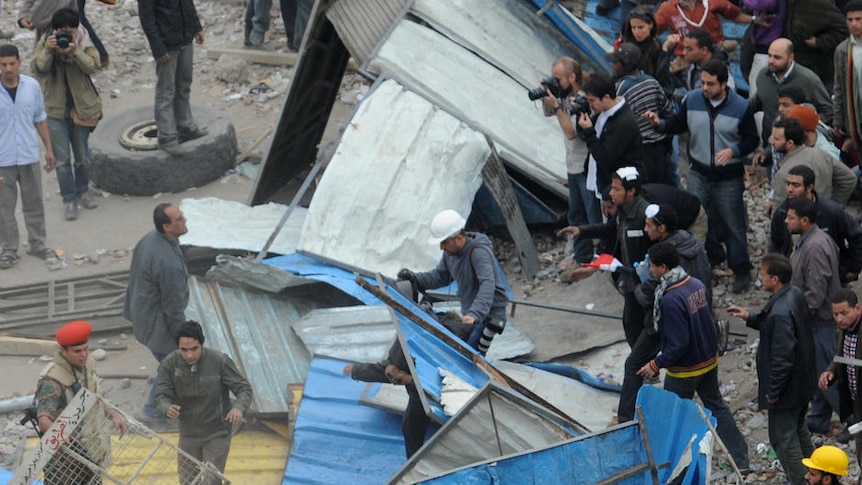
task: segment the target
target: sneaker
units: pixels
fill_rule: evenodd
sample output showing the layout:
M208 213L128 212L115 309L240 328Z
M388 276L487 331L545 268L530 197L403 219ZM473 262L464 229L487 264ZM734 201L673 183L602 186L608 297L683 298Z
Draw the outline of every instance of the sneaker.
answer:
M164 144L159 144L159 148L171 155L177 157L186 155L190 153L190 149L181 145L177 141L172 143Z
M178 142L181 143L194 140L205 136L209 134L208 130L205 128L196 128L196 131L182 132L178 133Z
M99 205L90 195L86 194L79 199L79 205L84 208L90 210L97 208Z
M73 202L69 202L65 204L65 219L68 221L75 221L78 217L78 210L77 203Z
M732 290L733 294L739 294L745 292L750 287L751 279L751 275L749 270L744 270L735 274Z

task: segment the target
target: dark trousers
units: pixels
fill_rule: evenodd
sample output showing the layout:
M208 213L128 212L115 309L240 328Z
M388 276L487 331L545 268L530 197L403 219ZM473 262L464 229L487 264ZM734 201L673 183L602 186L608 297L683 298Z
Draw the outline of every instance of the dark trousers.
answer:
M430 417L427 416L424 410L417 390L415 386L411 384L406 386L409 399L402 423L402 432L405 442L406 454L408 459L414 454L423 446L426 432L430 422Z
M641 319L641 331L633 346L624 366L624 377L618 405L617 417L619 422L634 420L636 398L639 390L643 384L643 378L636 373L640 368L658 355L661 345L660 336L656 333L649 333L643 329L643 322Z
M693 377L681 378L666 376L664 383L664 389L675 394L684 399L692 399L696 391L704 406L711 411L717 422L717 431L719 436L724 443L733 459L739 468L749 468L748 448L745 439L737 427L732 414L730 410L723 400L720 392L718 380L718 370L715 368L705 374Z
M802 458L811 456L814 450L810 433L806 425L805 420L807 404L797 408L776 410L772 409L768 410L768 430L770 442L780 461L789 481L793 485L806 485L805 475L808 469L801 463Z
M669 171L670 167L668 160L669 150L669 144L665 139L659 142L648 144L644 144L643 149L644 153L643 164L646 174L646 183L667 183L670 177Z

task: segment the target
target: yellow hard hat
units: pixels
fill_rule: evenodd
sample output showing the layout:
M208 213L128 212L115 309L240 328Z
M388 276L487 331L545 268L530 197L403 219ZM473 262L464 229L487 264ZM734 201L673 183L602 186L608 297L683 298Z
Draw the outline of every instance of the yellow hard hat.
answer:
M848 472L849 461L847 454L838 447L830 445L824 445L814 451L810 458L803 458L802 462L806 467L822 471L839 476L845 476Z

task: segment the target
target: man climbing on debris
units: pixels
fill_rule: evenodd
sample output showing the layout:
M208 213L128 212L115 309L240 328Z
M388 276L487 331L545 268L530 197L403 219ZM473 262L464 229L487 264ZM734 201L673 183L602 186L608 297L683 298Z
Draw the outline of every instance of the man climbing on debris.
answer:
M179 420L179 448L198 460L212 464L223 474L230 447L231 431L238 428L252 401L253 393L251 386L230 357L221 352L203 347L205 339L201 325L194 321L186 321L178 330L176 340L177 349L165 358L161 364L155 401L158 412L172 420ZM181 484L202 483L194 480L198 472L197 466L183 455L178 454L178 471ZM235 399L231 401L228 393L233 393Z
M672 392L685 399L692 399L695 392L716 419L718 434L739 469L749 468L748 448L745 439L740 432L728 407L723 401L718 382L718 336L711 312L711 300L704 283L688 274L681 264L680 255L673 243L666 240L652 246L649 251L649 272L659 283L654 292L653 319L661 339L661 350L658 356L638 370L638 375L647 378L657 377L661 368L667 369L664 385L665 390ZM703 254L704 263L707 257Z
M359 363L347 365L343 370L344 375L363 382L381 382L405 386L408 396L408 403L402 419L402 433L404 438L406 453L408 459L420 449L423 445L430 419L426 414L411 374L399 340L396 338L389 350L386 359L376 363Z
M40 434L45 433L82 387L98 394L100 379L95 370L95 361L90 355L89 340L93 328L87 321L73 321L62 327L57 333L55 338L60 347L55 353L53 360L41 373L35 396L37 425ZM111 453L110 436L104 433L97 413L87 415L66 444L71 450L99 465L106 466ZM61 448L45 466L43 471L46 485L59 485L101 483L101 479L84 463L76 460ZM123 434L129 426L119 413L106 407L105 415L111 419L115 427Z
M176 336L181 325L186 321L185 312L189 300L188 273L179 244L179 237L187 233L186 219L179 207L169 203L156 205L153 214L155 229L142 238L135 247L132 258L128 283L124 304L123 316L133 324L135 338L149 349L159 363L170 353L176 349ZM158 379L158 371L152 385L149 396L138 419L152 428L167 426L163 416L155 409L154 400Z
M484 356L495 335L503 331L506 320L505 312L508 300L490 239L484 234L465 231L466 220L455 210L444 210L437 214L431 222L431 236L428 240L430 244L438 244L444 253L436 268L430 272L416 273L408 269L402 269L398 274L399 280L409 280L419 292L439 288L457 282L457 295L461 305L462 323L473 326L466 343Z

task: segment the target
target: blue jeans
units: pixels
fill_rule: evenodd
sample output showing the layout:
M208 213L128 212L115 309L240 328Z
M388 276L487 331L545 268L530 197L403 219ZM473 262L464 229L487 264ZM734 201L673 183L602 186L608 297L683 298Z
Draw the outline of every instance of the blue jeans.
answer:
M148 398L143 407L142 414L147 417L157 419L163 419L166 417L157 410L154 401L156 394L159 377L159 366L157 369ZM166 358L167 354L151 351L152 355L155 357L159 364Z
M601 212L599 200L593 191L586 188L586 173L567 174L569 193L569 202L567 220L569 225L576 226L601 223ZM588 238L576 238L574 246L576 260L583 263L592 261L594 254L592 240Z
M270 24L270 13L272 5L272 0L252 0L248 1L245 19L245 40L248 41L250 32L256 32L263 36L269 28Z
M743 199L744 183L742 177L718 181L708 181L705 176L692 169L689 174L687 190L698 198L709 215L707 241L707 251L710 261L715 264L725 259L717 254L722 243L726 248L728 267L738 273L751 270L752 266L748 253L747 236L747 213Z
M696 391L704 406L711 411L717 422L717 431L719 436L724 443L733 459L739 468L745 468L749 467L748 448L745 439L737 427L731 412L723 400L720 392L718 380L718 370L715 368L705 374L698 376L686 378L681 378L666 376L664 383L664 389L675 394L684 399L692 399Z
M198 129L193 117L190 104L190 90L193 78L193 48L190 44L168 52L170 60L164 63L156 63L157 80L155 92L155 111L154 115L158 132L158 144L163 145L170 145L178 142L178 132L193 133Z
M88 139L91 128L75 125L70 117L62 120L49 117L47 121L50 134L52 149L55 156L57 178L64 203L75 203L88 191L89 177L89 156ZM74 155L74 165L72 161L72 155Z
M839 412L839 400L837 386L831 386L824 392L817 386L811 400L811 408L806 420L808 429L817 432L825 434L831 430L831 420L833 411ZM836 336L837 328L835 324L828 326L812 326L814 339L816 376L819 376L829 366L836 351Z

